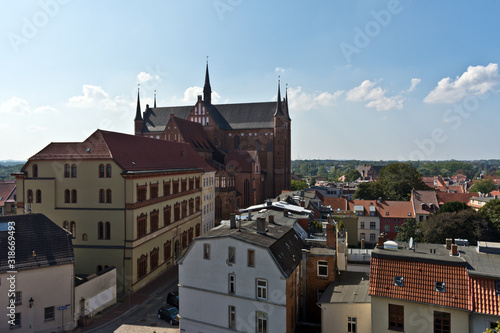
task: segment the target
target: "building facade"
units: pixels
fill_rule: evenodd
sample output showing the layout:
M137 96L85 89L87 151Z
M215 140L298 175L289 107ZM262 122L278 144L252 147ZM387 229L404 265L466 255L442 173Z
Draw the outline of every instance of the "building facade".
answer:
M117 270L117 291L121 292L140 288L159 275L179 257L192 239L202 233L202 176L214 170L188 144L163 141L112 132L98 130L83 142L67 143L52 143L30 158L20 173L16 174L18 193L17 209L19 214L27 212L41 212L48 216L59 226L71 232L77 260L75 269L77 274L93 274L113 265Z

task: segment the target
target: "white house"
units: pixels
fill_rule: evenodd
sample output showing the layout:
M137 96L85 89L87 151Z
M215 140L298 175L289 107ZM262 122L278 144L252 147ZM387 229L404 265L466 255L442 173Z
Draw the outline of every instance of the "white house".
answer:
M223 224L194 239L184 255L179 258L180 331L192 333L202 332L206 333L243 331L248 332L293 332L299 311L301 254L304 243L294 228L296 219L288 214L267 211L267 219L263 217L237 222L233 219L229 225Z

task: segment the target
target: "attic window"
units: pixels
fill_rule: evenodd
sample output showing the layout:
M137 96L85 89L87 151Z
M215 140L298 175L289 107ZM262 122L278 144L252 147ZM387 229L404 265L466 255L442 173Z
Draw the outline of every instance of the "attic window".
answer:
M445 282L435 282L435 291L442 292L444 293L445 291Z
M403 287L403 283L404 279L402 276L394 276L394 285L396 286Z
M385 214L386 215L387 215L388 217L389 213L387 210Z
M495 281L495 292L497 296L500 296L500 281Z
M411 212L408 212L408 216L411 216Z
M91 148L90 147L86 149L86 152L89 153L91 152Z

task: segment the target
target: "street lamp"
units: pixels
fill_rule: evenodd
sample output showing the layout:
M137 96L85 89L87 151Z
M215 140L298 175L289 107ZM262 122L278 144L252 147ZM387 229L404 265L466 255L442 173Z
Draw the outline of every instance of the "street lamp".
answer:
M29 302L29 308L32 308L33 306L34 301L32 297L30 297Z

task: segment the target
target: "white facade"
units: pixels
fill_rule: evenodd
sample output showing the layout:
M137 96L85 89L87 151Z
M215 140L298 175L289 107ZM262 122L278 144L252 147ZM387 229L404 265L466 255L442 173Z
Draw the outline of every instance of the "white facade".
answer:
M214 238L197 238L179 263L180 326L182 332L195 333L199 332L208 333L241 331L246 332L259 332L256 325L266 325L266 332L285 332L287 320L287 306L286 287L287 281L267 248L259 245L230 237L221 237ZM234 264L229 258L230 248L234 249ZM249 261L249 251L253 251L255 259Z
M202 234L213 228L215 225L215 171L211 172L204 172L202 176Z

